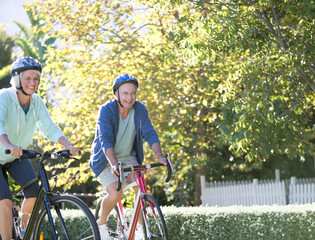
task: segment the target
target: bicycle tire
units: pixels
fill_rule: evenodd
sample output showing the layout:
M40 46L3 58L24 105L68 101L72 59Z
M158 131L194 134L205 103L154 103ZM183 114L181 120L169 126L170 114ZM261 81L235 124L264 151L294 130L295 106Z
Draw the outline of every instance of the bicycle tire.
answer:
M111 210L111 211L109 215L108 216L106 225L110 236L112 239L123 240L127 239L124 234L122 227L122 222L120 217L119 212L117 205Z
M161 210L159 205L155 198L151 195L145 195L143 198L144 204L144 208L142 212L142 219L146 221L142 221L145 239L159 239L168 240L168 234L164 217Z
M116 204L115 206L111 211L108 216L107 222L106 225L109 232L109 234L112 239L119 240L123 240L127 239L123 231L121 218L120 217L118 207ZM100 216L100 213L102 200L102 198L98 203L95 210L95 217L97 220Z
M53 219L58 240L62 240L67 239L65 232L61 223L61 219L62 218L64 222L65 227L69 235L69 239L74 240L82 239L90 240L100 240L99 230L96 222L94 217L92 213L85 203L80 199L76 197L72 196L65 195L61 195L51 199L51 212L53 216ZM40 211L35 224L34 229L32 240L38 240L43 231L44 236L44 240L50 240L54 239L52 228L50 224L45 206L40 210ZM61 211L60 212L61 217L57 215L57 211Z
M102 198L98 201L95 211L95 215L94 213L95 217L96 221L100 216L99 217L100 213L99 213L101 208Z

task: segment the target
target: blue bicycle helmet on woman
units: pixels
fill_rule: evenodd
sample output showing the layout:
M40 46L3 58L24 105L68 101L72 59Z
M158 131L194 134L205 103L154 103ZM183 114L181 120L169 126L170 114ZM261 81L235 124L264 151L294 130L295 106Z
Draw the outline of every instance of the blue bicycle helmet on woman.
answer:
M122 108L123 106L120 100L119 87L124 84L127 83L133 83L138 89L138 80L134 77L128 74L123 74L125 75L118 76L118 77L114 79L113 85L113 89L114 95L117 90L118 90L118 103L119 103Z
M42 71L42 67L39 61L31 57L21 57L12 63L11 69L10 72L12 78L11 79L11 85L16 87L16 89L20 90L24 93L23 94L27 95L23 89L21 84L21 80L20 73L27 70L32 70L36 71L39 75L40 76Z
M42 68L41 65L38 60L35 59L31 57L22 57L13 62L12 67L11 65L11 70L10 72L12 77L19 74L20 72L33 69L39 71L40 73L42 72Z

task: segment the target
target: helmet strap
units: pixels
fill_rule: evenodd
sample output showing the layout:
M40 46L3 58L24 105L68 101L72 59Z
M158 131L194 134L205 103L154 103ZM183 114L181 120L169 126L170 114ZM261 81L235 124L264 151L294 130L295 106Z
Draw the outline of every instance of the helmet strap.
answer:
M119 88L117 89L118 93L118 101L119 105L123 108L123 106L120 99L120 95Z
M22 86L21 79L20 75L19 77L19 81L20 85L17 89L17 90L21 90L24 95L29 96L31 96L25 92Z
M29 96L30 96L30 95L26 93L22 87L20 87L16 89L21 90L24 95Z

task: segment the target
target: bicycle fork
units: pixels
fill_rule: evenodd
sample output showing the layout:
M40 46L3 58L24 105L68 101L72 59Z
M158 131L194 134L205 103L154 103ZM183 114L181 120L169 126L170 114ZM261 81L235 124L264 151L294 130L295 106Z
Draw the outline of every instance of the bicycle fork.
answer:
M138 194L142 196L140 197L139 198L140 204L138 205L141 205L142 219L143 220L142 225L144 225L147 236L146 236L147 238L145 239L155 239L156 236L152 234L151 230L150 232L147 216L147 210L149 210L145 207L144 202L146 200L144 200L146 193L142 193L140 190ZM153 204L149 201L149 205L151 205L147 207L150 208L154 217L154 221L155 220L160 232L162 232L161 227L158 221L158 218L155 211ZM139 185L140 187L142 183L141 180Z
M42 166L41 162L38 162L39 170L40 168L40 173L42 181L42 186L45 192L43 196L44 203L45 207L48 217L51 227L53 231L54 239L57 240L59 240L58 239L55 228L51 211L51 209L55 207L55 209L62 223L67 239L69 240L69 236L67 231L66 231L63 219L58 208L54 206L49 198L49 194L51 193L50 185L49 184L47 175L43 165Z
M147 235L147 239L155 239L157 236L151 233L150 229L149 231L149 226L147 216L147 208L144 208L143 206L143 218L145 223L145 227ZM158 218L153 205L151 202L149 202L150 206L149 206L151 210L154 217L155 222L159 229L159 232L162 233L162 230L160 225L158 221ZM141 201L143 204L144 205L143 199L141 197Z
M58 205L54 205L53 206L52 201L49 197L49 195L52 195L46 172L45 171L44 166L41 164L39 164L41 178L44 191L43 198L45 207L48 217L53 233L54 237L55 240L59 240L58 239L54 223L51 211L52 208L54 208L62 225L64 232L66 236L67 240L70 240L70 238L67 230L65 226L64 220L60 212L59 206Z
M145 207L144 202L144 198L147 192L146 191L145 183L144 182L143 178L139 178L138 180L139 188L138 195L137 197L139 197L138 202L139 200L140 204L137 204L141 206L141 213L138 213L142 215L142 226L145 227L145 231L147 234L148 239L151 239L153 235L150 231L148 225L147 213L147 209ZM151 206L153 212L155 215L154 211L154 208Z

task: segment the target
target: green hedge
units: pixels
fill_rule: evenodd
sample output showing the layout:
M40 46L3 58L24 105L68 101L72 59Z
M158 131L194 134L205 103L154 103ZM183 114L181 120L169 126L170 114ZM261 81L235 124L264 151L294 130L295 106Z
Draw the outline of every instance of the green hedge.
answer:
M166 221L170 240L190 240L194 239L199 240L253 240L315 240L315 204L310 205L265 206L241 207L240 206L226 207L166 207L162 208L163 213Z
M268 206L240 207L242 206L224 207L162 207L162 211L164 215L166 222L170 240L248 240L315 240L315 204L307 205ZM68 226L73 226L71 231L76 231L76 228L84 227L85 222L76 220L78 215L73 213L69 213L68 217L73 218L72 220L66 219L71 222Z

